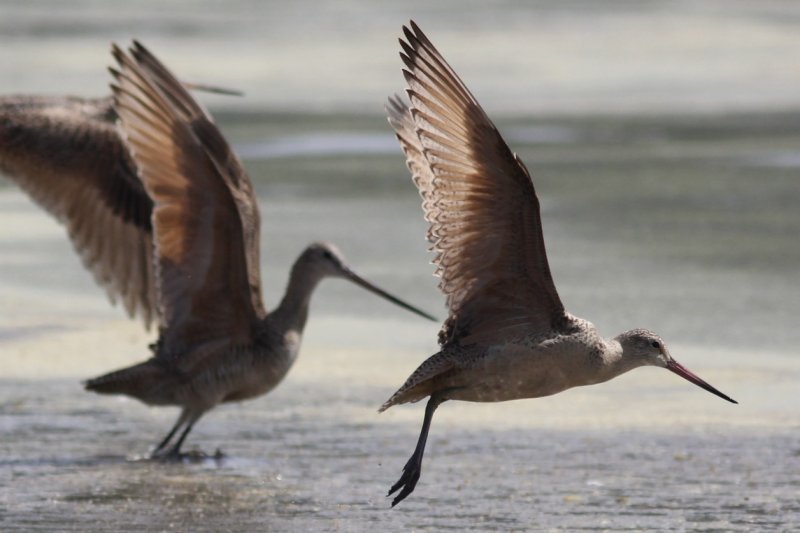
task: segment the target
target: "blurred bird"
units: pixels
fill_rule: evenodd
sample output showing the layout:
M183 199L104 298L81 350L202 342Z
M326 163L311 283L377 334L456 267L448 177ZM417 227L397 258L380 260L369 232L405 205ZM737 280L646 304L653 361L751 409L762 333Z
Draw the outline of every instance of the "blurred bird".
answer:
M446 296L449 315L439 335L440 351L426 359L379 410L429 397L417 445L398 482L391 487L389 495L396 493L392 507L412 493L421 475L421 465L432 416L439 405L448 400L495 402L552 395L572 387L601 383L644 364L665 368L730 402L736 403L674 360L659 335L644 329L629 330L611 339L602 338L592 324L565 311L553 282L545 253L538 200L529 173L520 159L512 152L472 94L416 24L412 21L400 41L410 108L398 97L389 100L387 111L422 199L425 219L430 223L428 238L435 253L436 274L442 278L439 286Z
M184 86L138 42L126 53L114 45L113 54L120 68L114 70L113 101L54 100L52 106L34 105L36 119L21 127L19 121L2 130L3 159L14 163L14 179L67 224L76 247L83 252L86 263L112 295L122 295L129 311L159 323L159 339L151 346L152 357L144 362L86 381L86 389L100 393L129 395L151 405L175 405L183 408L175 425L150 455L159 459L181 459L181 446L199 417L221 403L244 400L266 394L280 382L296 360L313 290L324 277L345 278L396 304L429 319L433 317L374 286L353 272L335 246L323 242L310 244L293 265L285 295L276 309L269 314L262 303L259 264L259 212L250 179L208 113L191 97ZM54 160L47 160L48 148L25 151L28 144L56 144ZM119 131L112 124L118 116Z
M113 304L120 298L129 316L138 315L148 329L156 315L156 304L151 217L153 205L136 174L135 165L128 154L116 129L117 115L110 97L94 98L19 95L0 97L0 174L9 177L36 202L65 226L73 246L98 284L105 288ZM238 91L206 85L183 82L185 86L196 90L240 96Z

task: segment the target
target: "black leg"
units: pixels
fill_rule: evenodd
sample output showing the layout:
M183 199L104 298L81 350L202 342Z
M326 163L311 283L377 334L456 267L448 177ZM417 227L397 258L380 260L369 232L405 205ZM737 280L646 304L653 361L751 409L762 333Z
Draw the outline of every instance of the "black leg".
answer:
M181 457L180 453L180 449L185 439L193 427L194 423L196 422L199 417L193 417L189 422L178 440L168 453L167 457L179 459Z
M185 410L183 410L178 418L177 422L166 436L158 445L152 453L151 456L156 456L160 455L163 450L169 443L178 430L185 422L188 417L188 412Z
M181 446L197 421L201 417L204 412L192 412L187 409L184 409L175 425L164 439L159 444L150 457L154 459L165 461L180 461L185 457L180 452ZM174 437L181 428L184 428L176 442L170 446ZM205 454L200 455L205 456Z
M422 427L418 441L414 452L404 467L402 476L391 488L386 496L390 496L397 491L402 488L392 502L392 508L413 492L421 474L421 466L429 430L433 414L438 406L445 401L444 394L448 391L443 391L432 394L427 404Z

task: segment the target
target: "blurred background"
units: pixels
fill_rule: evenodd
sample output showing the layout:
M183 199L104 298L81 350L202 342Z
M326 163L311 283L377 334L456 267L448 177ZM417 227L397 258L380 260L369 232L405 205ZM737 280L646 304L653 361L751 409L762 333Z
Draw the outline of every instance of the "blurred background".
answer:
M345 2L54 1L0 1L0 93L108 95L110 44L140 40L182 79L240 89L244 98L198 94L242 159L256 186L262 211L262 266L266 306L276 306L295 255L312 239L334 241L362 275L443 319L446 313L432 273L418 198L382 109L387 95L403 91L398 39L403 24L413 17L453 66L530 169L542 204L544 231L554 278L567 309L594 322L607 337L636 326L660 332L677 359L741 403L733 407L656 368L639 370L609 383L548 398L500 405L447 404L436 414L422 479L414 495L390 514L383 496L414 447L423 406L399 406L378 417L374 411L435 348L437 328L337 281L324 282L315 297L300 359L283 384L265 398L217 410L198 423L187 444L211 451L219 445L231 456L221 464L159 466L135 460L170 427L176 412L84 393L78 381L141 360L154 337L109 303L74 254L62 228L6 179L0 177L0 433L0 529L363 530L410 528L422 530L629 529L790 530L800 527L798 416L800 272L800 4L793 1L467 1Z
M401 88L396 40L400 26L412 17L449 56L463 77L470 81L484 105L497 113L675 112L684 111L783 110L799 106L797 31L800 7L790 0L738 1L574 0L562 1L490 1L320 2L228 1L126 1L78 0L69 3L43 0L32 2L0 2L0 31L4 42L1 52L4 92L43 92L97 95L106 94L109 43L139 39L187 78L223 82L247 91L246 100L215 99L214 108L380 112L382 99Z

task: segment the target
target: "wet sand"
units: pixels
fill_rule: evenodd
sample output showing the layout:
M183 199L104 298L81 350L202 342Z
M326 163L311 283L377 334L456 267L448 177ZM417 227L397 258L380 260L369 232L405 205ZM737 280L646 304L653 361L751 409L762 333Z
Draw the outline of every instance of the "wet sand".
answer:
M139 460L173 423L177 410L148 408L132 400L84 393L80 380L143 359L152 336L110 306L72 252L60 228L12 187L0 188L0 530L259 531L494 530L796 530L800 525L800 446L796 387L800 378L797 269L800 265L797 168L783 163L800 145L792 114L749 116L499 120L533 172L542 200L546 239L556 282L568 309L595 322L606 335L639 325L661 332L678 360L741 403L733 406L659 369L641 369L601 385L542 399L488 405L447 403L436 413L420 484L414 494L394 510L384 496L414 447L424 406L398 406L378 416L376 408L435 347L436 324L428 324L337 280L324 283L315 296L301 356L284 383L265 398L217 409L201 420L188 440L188 449L226 452L225 460L166 466ZM254 150L246 163L255 180L263 213L262 260L267 306L279 301L290 263L308 241L324 237L336 243L364 276L444 318L424 241L419 203L398 154L381 149L358 158L346 150L346 134L392 146L381 117L222 115L223 130L240 146ZM282 120L303 125L292 143L273 135Z
M434 426L423 478L415 494L395 510L383 496L413 447L421 406L377 417L373 408L384 392L377 387L341 387L306 379L300 366L276 393L250 404L220 409L199 424L190 442L211 452L219 445L230 458L196 464L164 465L136 460L136 455L172 423L172 413L147 409L128 401L104 401L78 392L74 381L3 382L4 404L2 415L4 434L2 468L4 472L2 525L4 530L149 530L369 531L408 528L419 530L704 530L793 530L800 526L797 471L800 449L795 430L742 426L722 412L713 423L704 401L695 397L695 410L707 411L699 420L685 413L679 425L656 420L633 422L622 413L639 409L608 397L623 396L645 403L636 387L625 384L581 398L581 393L561 397L558 410L566 423L560 427L547 402L521 402L517 405L472 406L453 405L441 410ZM674 399L699 393L677 388L670 394L648 393L646 401L666 403L662 409L644 409L655 416L692 403ZM593 414L594 423L575 428L575 421ZM615 415L598 408L598 400L618 410ZM327 354L305 352L306 361ZM728 383L741 390L742 382Z

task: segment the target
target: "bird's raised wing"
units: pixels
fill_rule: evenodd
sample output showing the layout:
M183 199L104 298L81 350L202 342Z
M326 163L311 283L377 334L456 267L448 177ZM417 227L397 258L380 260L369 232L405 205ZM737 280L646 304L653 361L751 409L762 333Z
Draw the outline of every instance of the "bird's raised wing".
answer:
M405 40L400 40L411 107L407 110L399 99L391 100L387 109L422 197L426 220L430 222L428 237L437 256L434 260L450 313L440 333L440 344L457 343L462 345L559 329L564 320L565 312L553 282L547 260L541 226L539 204L528 170L510 149L474 97L420 29L412 21L409 28L404 26Z
M395 131L397 138L406 157L406 163L412 175L412 179L417 187L422 200L423 213L426 221L430 223L434 222L431 216L434 209L434 201L433 186L434 174L425 156L416 130L416 126L407 105L399 96L390 97L386 107L389 123ZM429 240L433 241L429 233Z
M133 165L115 129L116 115L111 107L111 98L93 99L61 97L10 96L0 98L0 173L6 175L65 226L75 249L98 283L106 289L112 301L121 300L129 315L138 315L148 327L156 314L151 229L152 203L136 175Z
M240 346L251 342L256 322L265 316L261 295L259 268L259 213L249 178L210 117L166 68L140 44L134 43L128 55L115 46L113 52L120 70L112 70L116 82L112 86L115 108L120 117L120 132L133 157L146 190L155 203L153 221L158 271L157 285L161 310L160 356L179 355L200 344L218 341Z

